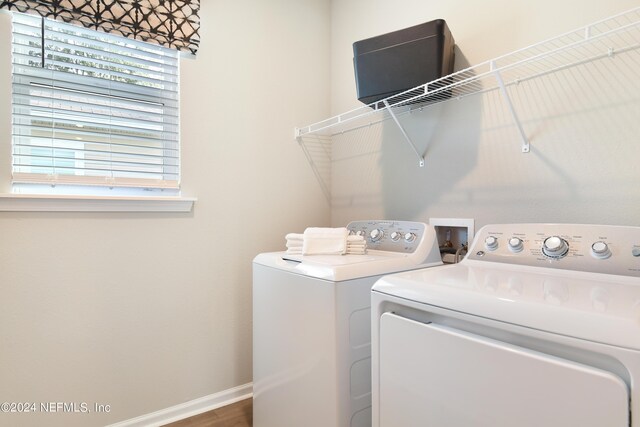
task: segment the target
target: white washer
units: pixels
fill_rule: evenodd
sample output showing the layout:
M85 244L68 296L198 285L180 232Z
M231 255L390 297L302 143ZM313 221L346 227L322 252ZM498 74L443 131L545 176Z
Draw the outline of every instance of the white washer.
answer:
M459 264L431 270L419 270L387 276L376 283L372 289L373 427L420 426L529 427L605 427L640 426L640 227L544 224L486 225L480 230L466 258Z
M371 427L371 328L370 293L372 284L384 274L442 264L434 228L423 223L398 221L359 221L348 224L349 232L367 236L368 255L289 256L284 252L259 254L253 261L253 426L260 427Z

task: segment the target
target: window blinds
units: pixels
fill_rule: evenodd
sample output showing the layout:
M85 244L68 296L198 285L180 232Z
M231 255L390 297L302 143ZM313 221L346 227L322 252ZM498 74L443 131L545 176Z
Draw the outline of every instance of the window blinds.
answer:
M13 183L30 183L97 185L112 187L179 188L179 172L178 53L174 50L42 18L13 13Z

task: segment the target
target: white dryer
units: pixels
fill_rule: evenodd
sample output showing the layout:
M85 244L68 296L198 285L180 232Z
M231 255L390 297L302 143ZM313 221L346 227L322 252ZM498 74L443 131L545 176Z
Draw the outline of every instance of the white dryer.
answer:
M369 249L367 255L291 256L283 252L259 254L253 261L253 426L260 427L371 427L371 328L370 293L373 283L384 274L441 265L436 235L433 228L423 223L399 221L356 221L347 226L351 233L366 236Z
M640 227L544 224L486 225L478 233L466 259L455 265L386 276L375 284L372 291L373 427L449 426L454 427L605 427L640 426Z

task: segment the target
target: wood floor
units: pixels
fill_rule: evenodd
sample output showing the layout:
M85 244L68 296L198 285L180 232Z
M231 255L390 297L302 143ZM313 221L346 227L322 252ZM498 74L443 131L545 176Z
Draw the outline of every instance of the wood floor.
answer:
M165 427L252 427L252 399L247 399L242 401L204 413L179 421L163 426Z

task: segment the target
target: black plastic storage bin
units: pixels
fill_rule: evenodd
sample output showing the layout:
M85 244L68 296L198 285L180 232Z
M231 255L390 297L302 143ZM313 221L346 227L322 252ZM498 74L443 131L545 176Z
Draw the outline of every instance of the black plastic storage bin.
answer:
M454 40L444 20L439 19L401 30L355 42L353 45L357 95L359 100L366 104L372 103L447 75L453 73L454 57ZM443 94L440 96L450 96L450 94Z

